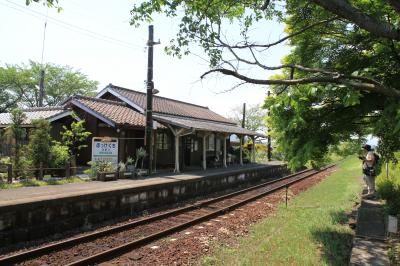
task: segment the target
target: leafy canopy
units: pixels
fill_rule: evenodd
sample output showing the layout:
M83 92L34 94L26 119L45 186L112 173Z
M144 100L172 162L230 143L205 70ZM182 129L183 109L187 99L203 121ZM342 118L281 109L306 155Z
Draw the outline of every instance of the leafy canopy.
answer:
M292 168L300 167L310 160L316 162L322 161L330 146L371 134L380 137L379 149L385 159L393 158L393 152L400 149L400 141L398 137L400 133L400 86L399 82L400 60L400 32L396 29L400 22L400 6L396 1L334 0L239 1L223 0L203 0L193 1L171 0L148 0L135 5L131 11L132 25L136 25L143 21L150 22L154 13L162 13L169 17L180 18L179 30L166 51L172 55L181 56L189 53L192 45L199 45L209 57L210 70L202 75L204 77L212 73L220 73L231 76L243 82L270 86L273 93L265 102L264 107L272 109L268 123L277 144L276 149L284 154ZM290 45L292 49L279 66L268 66L268 49L283 43ZM275 41L268 41L269 31L274 29L267 28L266 20L273 20L286 24L285 37ZM252 76L252 72L240 73L245 69L253 68L264 73L264 78ZM267 70L282 70L279 74L266 78ZM252 34L255 29L264 31L259 35Z
M4 67L0 67L0 89L3 93L0 97L0 111L3 112L7 111L18 104L23 107L35 107L39 106L39 94L40 64L29 60L29 64L15 65L7 65ZM67 98L75 94L87 95L90 96L94 94L97 86L99 82L90 80L87 76L69 66L60 66L53 64L48 64L44 65L45 73L44 87L45 91L44 105L55 106Z

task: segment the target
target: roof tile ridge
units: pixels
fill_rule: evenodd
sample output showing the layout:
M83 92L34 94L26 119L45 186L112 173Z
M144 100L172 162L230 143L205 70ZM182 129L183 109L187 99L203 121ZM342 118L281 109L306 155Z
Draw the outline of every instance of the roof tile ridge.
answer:
M112 100L110 100L99 98L92 97L80 95L76 95L71 98L74 98L79 99L79 98L88 100L93 101L105 103L110 104L118 105L126 107L127 106L124 102L120 102Z
M31 107L22 109L23 112L27 112L42 111L52 111L61 110L65 110L67 109L61 106L47 106L45 107Z

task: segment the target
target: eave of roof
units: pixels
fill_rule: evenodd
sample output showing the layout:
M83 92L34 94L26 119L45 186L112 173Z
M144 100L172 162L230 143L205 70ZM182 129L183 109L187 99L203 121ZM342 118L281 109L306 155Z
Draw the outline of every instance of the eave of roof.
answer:
M234 125L223 123L206 121L192 118L190 119L175 116L168 116L157 114L153 115L153 119L162 123L169 124L177 127L199 131L204 131L220 133L228 134L232 134L252 136L261 137L265 137L265 135L260 133L256 132Z

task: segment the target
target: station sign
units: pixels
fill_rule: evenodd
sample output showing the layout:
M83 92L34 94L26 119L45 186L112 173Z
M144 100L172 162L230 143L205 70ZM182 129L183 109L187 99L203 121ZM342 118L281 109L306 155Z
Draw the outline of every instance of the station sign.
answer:
M118 138L104 137L93 137L92 140L92 161L96 162L101 161L106 162L110 162L114 164L118 164Z

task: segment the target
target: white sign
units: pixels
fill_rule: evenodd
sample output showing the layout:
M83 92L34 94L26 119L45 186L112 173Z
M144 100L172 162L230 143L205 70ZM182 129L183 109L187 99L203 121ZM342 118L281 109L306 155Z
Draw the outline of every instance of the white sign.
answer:
M393 216L389 215L388 218L388 232L393 233L397 233L398 225L398 220L396 216Z
M114 164L118 164L118 138L102 137L93 137L92 142L92 161L101 161L110 162Z

